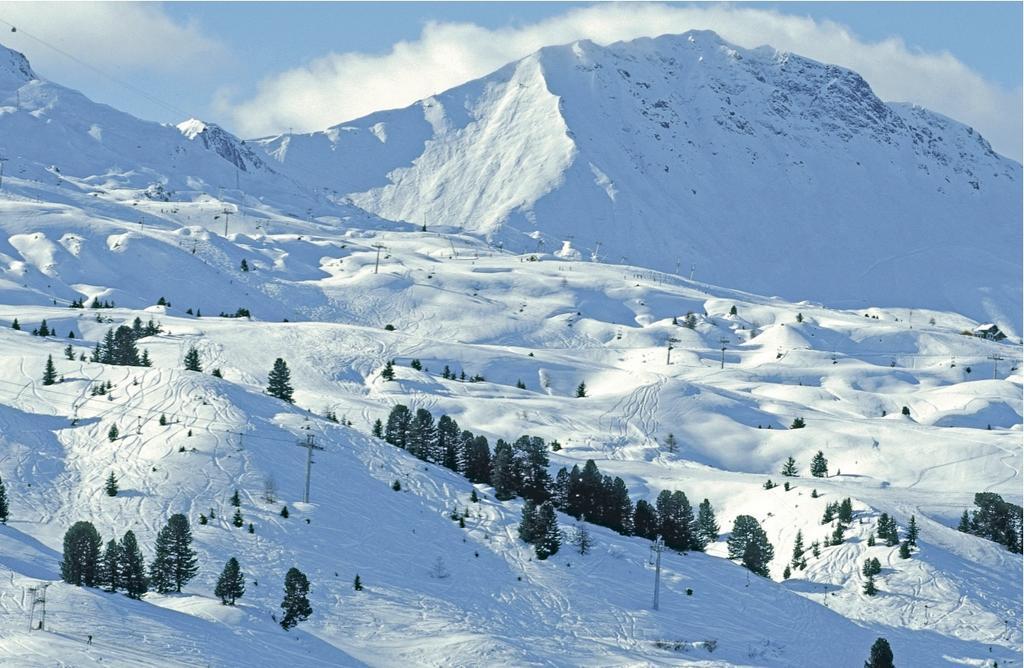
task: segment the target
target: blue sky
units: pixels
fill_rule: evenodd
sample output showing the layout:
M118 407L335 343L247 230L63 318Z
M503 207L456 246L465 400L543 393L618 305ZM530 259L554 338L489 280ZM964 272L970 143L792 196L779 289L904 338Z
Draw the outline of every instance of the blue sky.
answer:
M858 70L884 99L916 102L978 127L1002 153L1021 159L1022 3L1016 2L828 2L626 5L578 3L305 3L188 2L172 3L0 3L0 19L19 25L23 33L1 33L3 43L25 52L41 75L80 90L98 100L143 117L166 122L179 121L183 113L218 122L244 136L322 128L382 108L401 106L488 72L543 45L590 37L599 43L695 28L712 28L743 47L767 44ZM154 103L31 39L30 34L150 93L165 104Z

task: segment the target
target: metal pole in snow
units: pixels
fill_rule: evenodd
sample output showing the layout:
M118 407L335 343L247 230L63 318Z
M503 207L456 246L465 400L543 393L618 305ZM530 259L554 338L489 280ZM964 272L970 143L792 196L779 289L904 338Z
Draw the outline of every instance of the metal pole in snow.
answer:
M304 503L309 503L310 481L312 458L313 449L320 450L324 450L324 448L315 444L315 435L311 433L307 434L305 442L298 442L296 445L307 449L306 473L305 482L304 495L303 499Z
M655 553L656 557L655 568L656 568L655 579L655 583L653 603L653 609L658 611L659 607L660 579L661 561L661 555L664 548L664 542L661 535L658 535L655 540L651 548Z

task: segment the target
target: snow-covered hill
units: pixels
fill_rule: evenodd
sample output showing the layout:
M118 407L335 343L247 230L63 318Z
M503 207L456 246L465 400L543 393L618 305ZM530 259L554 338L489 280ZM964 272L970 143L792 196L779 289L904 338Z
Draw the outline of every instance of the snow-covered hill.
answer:
M975 130L919 107L881 102L857 73L765 47L749 51L729 44L707 31L599 46L587 41L545 49L491 74L401 110L382 112L317 133L274 137L259 142L277 164L386 218L471 231L519 250L556 249L568 238L585 255L696 275L706 281L794 299L810 298L846 308L874 304L952 309L1020 332L1021 166L996 154Z
M624 97L637 77L657 89L651 56L670 47L684 52L714 38L703 33L608 48L584 44L544 52L415 108L425 126L405 121L413 111L383 112L369 125L282 138L257 146L193 118L176 128L150 124L94 104L72 91L38 80L22 57L0 49L0 147L9 158L0 192L0 468L12 519L0 528L0 664L17 666L654 665L859 666L879 635L890 640L899 666L1014 665L1022 650L1021 555L955 529L976 492L992 491L1020 505L1023 407L1020 338L996 342L965 334L983 321L966 306L959 311L930 308L942 288L916 287L908 272L892 288L915 290L898 309L886 298L855 310L822 305L819 290L840 285L815 275L846 260L830 250L826 262L810 251L832 242L857 254L856 239L819 231L789 255L809 271L791 286L815 302L756 295L744 281L724 288L657 258L672 241L655 228L606 241L594 262L580 229L594 221L603 200L584 197L582 171L607 202L658 205L656 170L628 178L615 141L598 124L585 142L572 114L583 115L582 96L567 89L587 78L616 81L624 120L641 98ZM550 453L552 472L594 459L604 473L622 478L634 500L682 489L693 503L712 501L723 533L704 553L663 555L661 610L653 611L649 541L592 527L595 547L581 557L568 546L545 562L515 534L522 503L414 457L370 435L396 403L447 415L491 441L533 434L562 447ZM147 594L141 602L58 581L63 533L77 520L91 519L105 539L132 529L151 560L156 532L173 512L192 520L200 575L180 594ZM798 114L800 131L786 129L793 154L815 162L808 178L839 178L822 154L842 142L873 156L918 154L900 130L915 113L883 105ZM949 154L947 195L917 190L915 210L991 206L994 222L986 230L1012 240L1014 210L997 193L1018 168L966 141ZM159 321L164 331L138 341L152 368L105 365L81 360L110 329L138 318ZM740 513L755 516L776 549L769 580L725 558L727 533ZM850 497L855 514L843 545L830 546L787 579L783 577L796 533L821 542L825 505ZM285 633L271 618L279 612L284 572L294 565L310 576L313 617ZM897 547L867 546L882 512L904 527L915 516L922 534L910 560ZM980 240L962 241L963 295L995 288ZM749 240L734 250L702 236L724 272L770 266L771 242L758 260ZM222 565L237 556L246 575L246 593L235 609L221 606L211 592ZM426 219L386 212L429 181L421 155L448 152L424 191ZM278 356L288 361L296 394L294 407L264 394L267 373ZM28 588L47 582L47 632L28 631ZM311 504L302 503L306 452L294 446L311 432L326 449L314 455ZM511 230L529 209L545 232L524 254ZM717 67L751 68L775 57L768 52L721 52ZM885 237L836 203L815 204L845 226L862 225L880 250ZM509 202L508 216L443 217L458 179L459 207L481 212ZM864 595L860 566L870 556L882 562L877 596ZM790 455L802 468L791 487L763 489ZM230 494L237 488L253 532L231 526ZM550 216L575 191L595 214ZM754 90L727 92L739 115L752 115ZM963 200L953 175L974 171L981 189ZM821 449L832 475L810 478L809 459ZM708 116L699 125L701 142L726 142ZM691 164L711 169L710 143L691 149ZM205 372L183 371L183 355L195 345ZM888 172L893 191L927 178ZM634 144L638 161L666 158L645 142ZM856 78L837 70L832 90L855 89ZM60 382L43 385L46 356L53 356ZM74 301L116 301L116 308L69 308ZM758 212L791 201L788 185ZM892 202L865 200L859 210L885 212ZM822 68L792 56L774 75L793 67ZM344 202L344 194L386 216L384 220ZM920 248L897 234L892 254ZM112 498L103 481L113 472L122 490ZM594 119L612 97L594 92ZM983 179L980 163L1010 170ZM661 64L696 77L696 64ZM479 382L441 377L445 366ZM395 360L396 380L382 379L384 364ZM274 502L264 500L267 477L276 482ZM646 258L620 249L645 242ZM690 92L711 97L712 78ZM737 164L737 179L763 173ZM56 334L32 336L44 319ZM113 390L99 397L91 389L109 380ZM450 577L434 577L439 556ZM765 222L782 239L789 228Z

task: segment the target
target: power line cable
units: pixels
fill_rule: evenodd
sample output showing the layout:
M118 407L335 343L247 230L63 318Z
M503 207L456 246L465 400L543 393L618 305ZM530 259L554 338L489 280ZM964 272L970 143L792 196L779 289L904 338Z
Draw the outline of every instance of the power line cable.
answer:
M45 40L30 33L0 17L0 23L9 26L12 30L33 40L59 54L140 96L153 103L177 114L183 118L188 118L192 115L159 98L135 85L123 80Z

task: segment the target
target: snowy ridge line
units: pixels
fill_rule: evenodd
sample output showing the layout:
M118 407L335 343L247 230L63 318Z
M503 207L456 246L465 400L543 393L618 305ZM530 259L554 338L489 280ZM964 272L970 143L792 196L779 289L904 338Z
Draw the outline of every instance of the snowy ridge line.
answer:
M95 396L87 396L63 393L53 390L48 386L40 386L33 381L25 385L11 381L0 379L0 384L12 385L24 389L32 387L33 391L75 399L76 408L90 401L102 401L101 405L105 405L109 407L112 402L99 395ZM212 429L204 427L208 431L219 433L242 436L261 440L292 443L292 439L284 439L243 432L239 432L223 429ZM222 424L220 420L185 415L161 410L159 412L169 417L177 417L186 420L188 425L194 425L205 422L211 424ZM153 417L153 411L139 412L145 409L129 407L120 407L120 414L130 414L134 417ZM307 415L296 411L292 414L302 415L334 424L325 418L310 411ZM146 367L126 367L130 368L148 368Z

